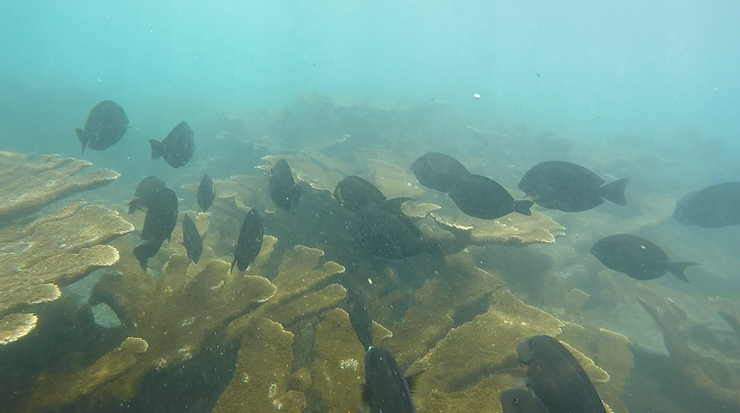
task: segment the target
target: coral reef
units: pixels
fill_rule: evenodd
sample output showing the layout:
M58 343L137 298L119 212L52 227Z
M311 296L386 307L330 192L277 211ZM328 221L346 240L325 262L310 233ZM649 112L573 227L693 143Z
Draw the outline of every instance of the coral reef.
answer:
M87 161L55 155L35 155L6 152L0 152L0 220L1 225L13 219L24 216L36 211L53 202L77 193L93 189L109 183L115 180L120 176L117 172L105 169L93 171L85 175L76 175L81 169L93 165Z
M35 324L33 314L17 315L18 312L31 305L54 300L61 296L59 286L70 284L97 269L114 264L119 258L119 253L113 246L103 245L133 230L133 226L121 218L118 213L102 206L73 202L65 207L26 224L14 224L0 230L0 291L0 344L11 342L30 332Z

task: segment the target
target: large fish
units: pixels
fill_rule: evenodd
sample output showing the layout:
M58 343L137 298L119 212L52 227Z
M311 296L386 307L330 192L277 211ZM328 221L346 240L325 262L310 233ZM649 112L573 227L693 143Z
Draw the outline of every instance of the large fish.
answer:
M436 152L432 152L424 155L417 159L412 163L410 168L418 180L423 186L447 193L451 190L455 182L470 174L468 170L458 161L446 154Z
M389 351L379 347L372 347L364 355L365 381L362 385L362 399L365 405L369 407L370 413L411 413L415 412L411 393L416 375L406 377L395 359Z
M165 183L155 176L149 176L140 182L135 191L135 198L129 202L129 208L128 213L131 214L137 210L143 208L148 208L156 197L160 190L165 187Z
M662 249L650 241L640 237L628 234L616 234L600 239L591 247L590 252L607 267L615 271L621 272L635 279L642 280L651 280L662 276L667 272L671 273L682 281L689 283L684 271L687 267L700 264L693 262L669 262L669 257Z
M486 177L480 175L470 174L455 182L448 195L463 213L473 217L490 220L499 218L514 212L525 215L531 215L530 209L534 202L527 200L515 200L506 189L496 182Z
M183 219L183 242L186 249L187 255L195 264L198 264L199 259L203 251L203 240L198 231L194 222L189 215L185 215Z
M378 204L382 203L386 200L386 196L374 185L368 181L358 176L348 176L339 181L336 186L333 194L343 207L353 212L357 212L364 207L370 204Z
M740 182L728 182L710 186L699 191L688 194L678 202L673 214L674 218L683 225L697 225L706 228L719 228L734 225L740 225Z
M626 199L624 194L629 178L620 179L606 184L603 179L585 167L568 162L560 161L546 161L535 166L525 173L518 186L523 191L539 205L548 208L560 210L566 212L578 212L592 209L602 204L605 199L619 205L626 205Z
M159 250L164 240L169 239L177 221L178 207L178 200L176 194L170 188L162 188L157 194L150 204L146 214L141 236L145 243L141 244L134 248L134 254L141 266L142 270L146 271L148 264L148 259L154 256Z
M194 151L194 133L187 123L183 121L178 124L172 130L161 142L154 140L150 140L151 150L151 158L155 160L161 157L173 168L178 168L186 164L192 158Z
M261 249L263 238L263 231L261 219L256 209L252 208L248 213L244 220L240 230L235 248L234 258L231 265L231 272L235 265L241 271L245 271L258 255Z
M352 327L366 352L373 344L373 326L371 317L369 300L366 292L359 282L354 282L347 287L347 310Z
M99 103L91 110L86 121L84 128L75 130L81 145L82 152L88 147L94 150L103 150L118 142L124 135L128 126L128 119L122 107L110 100L106 100Z
M298 205L299 195L299 190L294 181L291 169L286 160L282 159L275 164L271 170L268 188L273 203L279 208L285 211L289 211L294 206Z
M542 335L529 338L517 346L517 351L520 361L526 365L526 384L541 400L550 412L607 413L600 397L581 365L565 347L552 337Z
M524 389L514 389L505 391L500 394L500 400L502 407L504 413L549 413L548 409L540 399L535 395Z
M197 202L202 211L204 212L212 205L215 198L215 193L213 181L206 173L203 177L200 183L197 194Z

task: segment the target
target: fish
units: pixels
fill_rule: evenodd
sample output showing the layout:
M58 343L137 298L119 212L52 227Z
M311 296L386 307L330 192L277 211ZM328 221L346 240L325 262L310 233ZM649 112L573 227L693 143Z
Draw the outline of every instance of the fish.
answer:
M352 212L357 212L369 204L379 204L384 202L387 198L377 187L368 181L358 176L348 176L339 181L336 186L333 194L343 207Z
M162 244L165 240L154 240L145 242L137 246L133 249L133 253L135 257L140 264L142 271L146 272L148 265L148 259L154 257L160 249Z
M149 176L140 182L135 191L135 198L128 203L129 208L128 213L131 214L137 210L141 210L143 208L148 208L150 204L156 197L160 190L166 186L164 182L159 179L155 176Z
M291 169L287 162L281 158L273 167L270 172L269 187L270 196L274 204L279 208L287 212L294 206L298 205L299 195L299 190L294 181Z
M198 231L194 222L189 215L185 215L183 219L183 242L187 252L187 256L196 264L198 264L199 259L203 251L203 240Z
M127 130L129 121L122 107L113 101L105 100L95 105L89 114L85 123L84 129L75 129L76 134L80 142L82 153L88 147L93 150L104 150L118 142L123 136Z
M366 292L359 282L354 282L347 287L347 310L352 327L366 352L373 346L373 327L368 296Z
M172 129L168 135L160 142L156 140L149 140L151 147L151 158L155 160L161 157L173 168L178 168L187 164L194 154L194 142L193 138L194 134L191 128L186 122L182 121Z
M443 257L440 245L434 240L425 239L419 229L400 210L400 205L393 199L381 204L369 204L356 213L350 220L348 227L353 240L364 250L382 258L391 259L401 259L411 257L426 252L434 256Z
M506 189L492 179L479 175L471 174L456 181L448 194L462 212L473 217L489 220L496 219L514 212L524 215L531 215L530 209L534 202L527 200L515 200Z
M514 389L505 391L500 394L500 400L502 407L504 413L550 413L547 408L537 395L531 393L524 389Z
M410 168L418 180L423 186L446 193L450 191L455 182L466 176L470 175L470 171L458 161L446 154L435 152L430 152L417 159L412 163Z
M234 258L232 262L230 271L232 271L236 265L239 271L245 271L258 255L261 249L263 238L263 229L261 219L256 209L252 208L247 214L244 220L240 230L235 248Z
M205 212L212 205L215 198L215 193L213 181L206 173L203 177L200 183L197 194L197 202L202 211Z
M369 409L371 413L415 413L412 397L412 393L416 379L420 374L416 374L406 377L395 359L389 351L380 347L373 347L366 351L364 358L365 376L365 383L361 384L363 402Z
M616 234L600 239L590 249L590 253L596 257L606 267L625 274L632 278L639 280L650 280L658 278L669 272L685 283L689 282L684 272L687 267L700 264L693 262L669 262L669 257L661 248L648 240L634 235L626 234Z
M710 186L699 191L690 193L679 200L673 213L673 218L683 225L697 225L704 228L719 228L736 225L740 225L740 182L727 182Z
M178 210L178 199L174 191L168 188L162 188L151 203L147 211L141 235L142 239L148 241L162 241L166 239L170 239L172 232L176 226Z
M599 395L581 365L569 351L555 339L548 336L541 335L530 337L516 347L520 361L526 366L522 369L527 373L526 384L547 408L551 412L606 413L604 406Z
M609 183L585 167L573 163L562 161L547 161L536 165L523 175L518 187L540 206L565 212L581 212L595 208L603 203L605 199L622 206L627 206L625 191L630 178L619 179Z

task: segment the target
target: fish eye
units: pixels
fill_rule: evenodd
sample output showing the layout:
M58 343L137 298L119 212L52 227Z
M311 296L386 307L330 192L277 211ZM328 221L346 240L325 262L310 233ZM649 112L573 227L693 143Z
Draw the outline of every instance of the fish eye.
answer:
M519 400L517 396L515 396L512 401L512 402L514 405L518 404Z

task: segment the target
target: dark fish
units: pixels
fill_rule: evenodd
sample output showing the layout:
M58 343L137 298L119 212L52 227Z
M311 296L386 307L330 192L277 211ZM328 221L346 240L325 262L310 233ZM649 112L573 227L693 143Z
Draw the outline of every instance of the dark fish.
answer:
M626 234L616 234L601 239L591 247L590 252L605 266L615 271L621 272L635 279L642 280L650 280L655 279L669 272L684 282L689 282L684 273L685 269L690 266L700 264L692 262L669 262L669 258L663 250L652 242L637 236Z
M502 392L500 396L500 400L502 407L504 413L549 413L548 409L540 399L535 395L524 389L515 389Z
M357 212L364 207L370 204L378 204L386 201L386 196L374 185L368 181L358 176L348 176L339 181L334 191L334 196L340 203L343 207L353 212Z
M151 150L151 158L155 160L161 157L173 168L178 168L188 163L194 152L194 142L193 138L194 134L192 130L187 123L183 121L178 124L161 142L154 140L150 140Z
M232 272L235 264L240 271L245 271L258 255L261 249L263 238L263 231L261 219L256 209L252 208L248 213L241 227L235 247L235 256L230 268Z
M369 408L371 413L411 413L415 412L411 395L414 380L418 375L406 377L397 362L388 350L378 347L371 347L364 356L365 378L365 383L361 385L362 389L362 400Z
M106 100L97 104L91 111L85 123L84 130L79 128L75 130L81 145L82 153L88 147L94 150L103 150L118 142L124 135L128 126L128 119L122 107L110 100Z
M349 318L354 331L366 352L373 344L373 326L371 317L369 300L366 292L362 287L358 281L348 286L347 291L347 301Z
M183 233L184 245L186 249L188 257L196 264L197 264L203 251L203 240L199 233L193 220L187 215L185 215L183 221Z
M411 257L426 252L436 256L443 256L439 244L432 240L425 239L419 229L400 210L400 206L393 199L381 204L369 204L356 213L349 223L349 229L353 239L363 249L375 255L388 259L401 259Z
M528 200L516 200L498 183L484 176L472 174L462 178L455 183L450 191L449 196L460 209L464 213L470 216L485 219L496 219L514 212L525 215L531 215L530 207L535 203Z
M550 336L532 336L517 346L517 351L520 361L526 365L527 378L525 383L541 400L550 412L606 413L600 397L581 365L569 351L561 344Z
M208 175L204 175L200 183L198 190L197 197L197 201L199 206L202 210L204 212L211 206L215 198L215 192L213 182Z
M162 241L170 238L173 230L176 225L178 210L178 199L174 191L168 188L162 188L150 204L146 214L144 224L141 235L142 239L148 241Z
M697 225L706 228L719 228L734 225L740 225L740 182L729 182L710 186L697 192L693 192L687 195L678 202L672 216L683 225Z
M299 191L294 181L291 169L286 160L282 159L275 164L271 170L269 182L269 191L272 200L277 207L285 211L289 211L291 207L298 204L299 195Z
M134 248L133 253L137 260L140 264L142 270L146 272L148 265L148 259L154 257L157 253L161 247L164 240L157 240L153 241L148 241L143 243L139 245Z
M138 209L144 208L148 208L150 204L156 197L160 190L165 187L165 183L154 176L149 176L140 182L135 191L135 198L129 202L129 208L128 213L131 214Z
M541 206L566 212L579 212L592 209L602 204L605 199L622 206L627 204L624 193L628 183L628 178L621 179L606 184L603 179L585 167L568 162L560 161L547 161L539 164L530 169L521 180L518 187Z
M410 168L415 175L417 179L423 186L437 190L445 193L450 191L455 182L471 173L458 161L444 153L432 152L424 155L413 162Z

